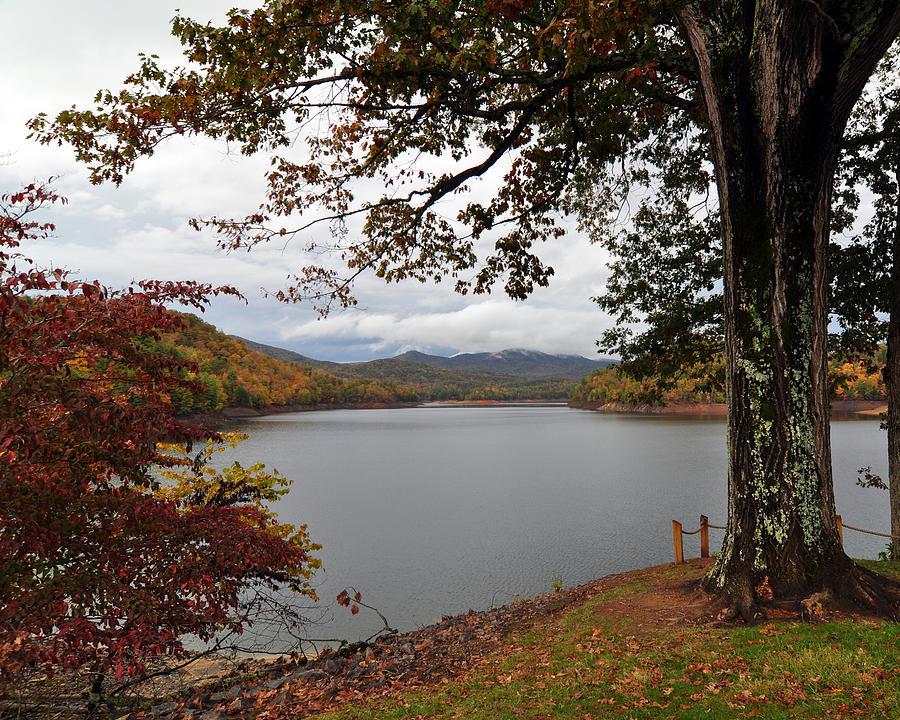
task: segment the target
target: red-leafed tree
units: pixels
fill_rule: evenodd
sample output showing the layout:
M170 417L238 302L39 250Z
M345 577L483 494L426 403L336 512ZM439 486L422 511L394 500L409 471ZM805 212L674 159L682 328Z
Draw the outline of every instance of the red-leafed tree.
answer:
M217 434L176 420L170 396L176 388L198 389L187 379L186 364L164 353L148 351L142 339L178 329L181 319L163 305L174 301L202 309L209 295L234 290L192 283L142 282L124 291L112 291L97 283L76 282L64 269L43 270L23 255L29 243L51 232L52 226L33 219L40 207L61 200L47 186L32 186L0 200L0 659L0 675L30 662L52 669L86 667L98 673L140 674L145 660L161 653L182 653L181 636L191 634L208 639L220 630L240 630L250 618L243 611L244 591L289 584L304 592L306 576L317 562L308 555L308 538L276 523L262 502L273 493L252 483L196 497L164 495L154 468L186 464L157 444L221 443Z
M269 0L255 11L232 11L224 28L176 17L173 30L186 47L189 66L165 71L150 55L120 93L101 92L96 110L61 112L52 125L40 116L31 125L44 142L70 142L97 179L120 182L137 160L170 136L200 134L239 144L243 152L271 154L267 198L246 218L208 220L226 247L249 246L273 237L299 236L315 223L331 223L335 241L310 240L310 249L337 249L346 266L310 264L282 295L351 303L350 282L366 268L388 280L453 278L460 291L484 292L499 281L511 297L524 298L554 272L538 258L538 244L564 234L559 215L575 212L584 220L617 208L635 185L645 185L649 167L679 169L680 147L703 154L716 184L721 238L722 303L729 409L729 522L721 555L705 583L748 620L760 615L757 588L767 582L780 600L827 590L849 603L896 613L896 588L852 563L842 550L835 516L829 431L827 352L828 243L834 172L848 119L875 67L900 32L900 5L892 0L400 0ZM462 199L488 173L495 173L488 191ZM299 138L306 141L306 154L293 151Z

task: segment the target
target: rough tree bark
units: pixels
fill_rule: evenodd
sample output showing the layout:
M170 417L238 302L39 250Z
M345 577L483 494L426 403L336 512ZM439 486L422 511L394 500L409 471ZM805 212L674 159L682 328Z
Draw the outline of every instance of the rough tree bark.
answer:
M897 193L891 262L890 307L888 330L886 364L883 372L888 403L887 429L888 439L888 464L891 534L900 537L900 160L895 167L895 181L897 185ZM891 542L891 559L900 560L900 540L894 539Z
M874 576L861 570L844 554L837 531L831 472L827 369L826 256L833 175L841 139L851 110L875 66L899 31L896 4L872 3L871 28L854 28L862 35L847 37L816 2L789 0L782 2L732 3L732 17L712 29L689 7L679 13L680 24L696 65L710 129L723 226L729 425L729 525L719 561L704 583L730 599L732 612L752 621L759 615L757 587L767 579L776 599L796 599L823 589L850 602L890 612L895 599Z

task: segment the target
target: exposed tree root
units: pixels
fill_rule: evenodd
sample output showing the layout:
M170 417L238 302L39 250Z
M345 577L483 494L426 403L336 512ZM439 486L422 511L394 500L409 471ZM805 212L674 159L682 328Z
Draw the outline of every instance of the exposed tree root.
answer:
M740 620L749 624L754 624L766 619L754 594L752 583L745 577L742 581L734 579L727 585L728 589L724 590L718 587L714 575L715 569L700 582L702 589L721 602L722 610L718 613L717 618L722 621L731 622Z
M843 609L895 620L900 619L900 583L855 564L849 572L831 583L828 588L833 596L837 605Z
M767 608L790 608L799 612L802 619L812 621L823 611L829 608L900 621L900 583L855 564L848 559L845 567L828 573L821 583L805 596L780 593L768 586L767 578L756 586L748 575L730 579L725 589L719 588L712 573L700 583L703 589L719 600L723 609L718 614L718 620L730 622L739 620L751 625L765 620Z
M757 624L767 618L759 604L744 597L739 598L731 597L726 597L724 593L720 593L720 597L726 604L722 611L717 615L718 619L727 622L731 622L740 620L749 625Z

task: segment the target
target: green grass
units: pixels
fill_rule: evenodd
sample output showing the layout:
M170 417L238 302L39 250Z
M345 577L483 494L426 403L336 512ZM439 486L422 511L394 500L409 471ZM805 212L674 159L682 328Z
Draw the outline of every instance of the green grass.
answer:
M578 605L555 620L514 630L506 639L506 646L464 682L451 683L438 689L416 691L364 705L347 706L323 716L331 720L379 718L563 719L573 720L659 718L727 720L731 718L900 718L900 625L866 620L815 625L786 623L719 628L708 625L687 625L674 628L641 628L638 621L623 622L603 615L607 603L650 591L652 584L646 576L640 576ZM900 563L872 563L871 568L900 577ZM671 578L689 577L690 569L676 568L657 571Z
M900 561L884 561L862 560L857 560L858 564L871 570L895 579L900 580Z

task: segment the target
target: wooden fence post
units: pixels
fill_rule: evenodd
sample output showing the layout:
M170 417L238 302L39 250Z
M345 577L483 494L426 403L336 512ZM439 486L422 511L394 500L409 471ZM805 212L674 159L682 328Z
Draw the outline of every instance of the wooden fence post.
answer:
M704 515L700 515L700 531L701 553L701 558L709 558L709 536L708 517Z
M684 563L682 531L682 526L680 522L672 520L673 530L674 556L676 565Z
M836 515L837 524L840 540L843 547L843 531L842 516L839 514Z

